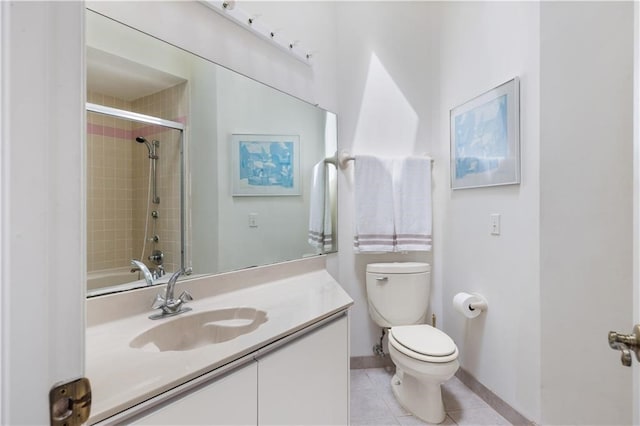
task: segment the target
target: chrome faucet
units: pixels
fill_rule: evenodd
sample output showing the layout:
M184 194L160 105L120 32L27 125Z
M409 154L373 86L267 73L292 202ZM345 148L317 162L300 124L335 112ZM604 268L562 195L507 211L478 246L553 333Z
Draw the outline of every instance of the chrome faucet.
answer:
M141 271L144 277L147 286L152 286L153 284L153 277L151 273L145 264L140 261L133 259L131 261L131 265L135 267L130 272L134 272L138 270Z
M159 319L171 316L190 311L192 309L183 305L187 302L193 300L192 296L187 291L183 291L177 299L174 298L174 291L176 282L180 275L186 274L185 273L184 269L180 269L172 275L168 281L164 298L161 294L157 294L155 299L152 305L152 309L161 309L161 312L154 314L149 317L151 319Z

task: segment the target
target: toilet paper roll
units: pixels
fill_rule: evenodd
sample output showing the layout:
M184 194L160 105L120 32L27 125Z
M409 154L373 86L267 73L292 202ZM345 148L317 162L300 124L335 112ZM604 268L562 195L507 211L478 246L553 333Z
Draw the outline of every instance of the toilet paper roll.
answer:
M471 294L464 292L460 292L455 295L453 299L453 306L458 312L462 313L465 317L470 318L475 318L481 314L487 307L486 300L482 296Z

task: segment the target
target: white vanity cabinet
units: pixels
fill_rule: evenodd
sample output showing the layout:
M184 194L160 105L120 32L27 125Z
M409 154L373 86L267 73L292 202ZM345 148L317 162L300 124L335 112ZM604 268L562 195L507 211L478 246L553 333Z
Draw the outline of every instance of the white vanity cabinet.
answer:
M132 423L138 425L255 425L257 417L257 397L256 393L257 381L257 363L253 361L248 364L198 388L165 403L158 409Z
M344 311L266 346L243 359L237 360L238 366L228 372L206 379L206 375L127 410L110 419L105 420L101 425L125 424L148 425L303 425L347 425L349 418L349 329L348 316Z
M348 319L346 315L318 328L263 356L258 356L258 425L345 425L349 423L349 397L348 390L349 374Z

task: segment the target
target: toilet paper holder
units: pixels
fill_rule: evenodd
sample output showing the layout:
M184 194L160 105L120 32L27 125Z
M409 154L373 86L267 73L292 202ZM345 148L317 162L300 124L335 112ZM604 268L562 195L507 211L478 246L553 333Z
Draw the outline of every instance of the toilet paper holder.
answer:
M460 292L455 295L453 301L453 307L464 316L470 319L478 317L483 312L487 311L489 305L485 297L477 293L472 293Z
M469 303L469 308L471 311L475 311L476 309L482 311L486 311L488 307L488 305L486 299L482 296L476 293L472 293L472 295L476 296L480 300L473 302Z

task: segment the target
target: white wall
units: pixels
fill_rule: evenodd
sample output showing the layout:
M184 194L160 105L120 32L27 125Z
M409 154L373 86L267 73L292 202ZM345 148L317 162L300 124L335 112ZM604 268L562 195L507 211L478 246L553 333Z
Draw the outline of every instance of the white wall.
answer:
M435 237L435 285L442 288L444 319L444 330L454 339L460 351L460 363L463 368L517 410L530 419L539 419L540 404L539 221L539 4L532 2L452 2L442 9L438 82L440 91L434 135L435 157L438 165L436 180L441 183L435 189ZM521 185L451 191L449 181L449 110L510 79L520 76L521 104ZM467 320L451 308L452 296L461 291L482 293L489 301L489 311L475 320ZM501 215L501 236L490 235L489 217L493 212Z
M432 152L431 134L436 80L433 64L437 54L435 41L438 25L437 12L439 8L438 3L418 2L404 3L401 8L390 2L341 2L337 4L338 52L338 80L339 106L338 117L340 149L347 150L353 154L362 154L398 156ZM372 347L380 338L380 328L369 318L365 286L365 268L368 263L398 261L431 261L431 254L361 254L355 255L353 250L354 220L353 163L339 175L339 257L340 270L339 281L355 302L352 311L351 356L373 356ZM431 295L431 310L441 318L440 290L435 286ZM435 187L443 183L435 181ZM435 168L443 167L436 162Z
M619 365L619 354L608 348L606 337L609 330L629 333L632 326L632 289L633 67L633 3L597 2L558 3L548 2L541 5L540 112L541 129L540 212L542 364L542 423L547 424L631 424L631 405L638 405L638 400L631 402L631 370Z

